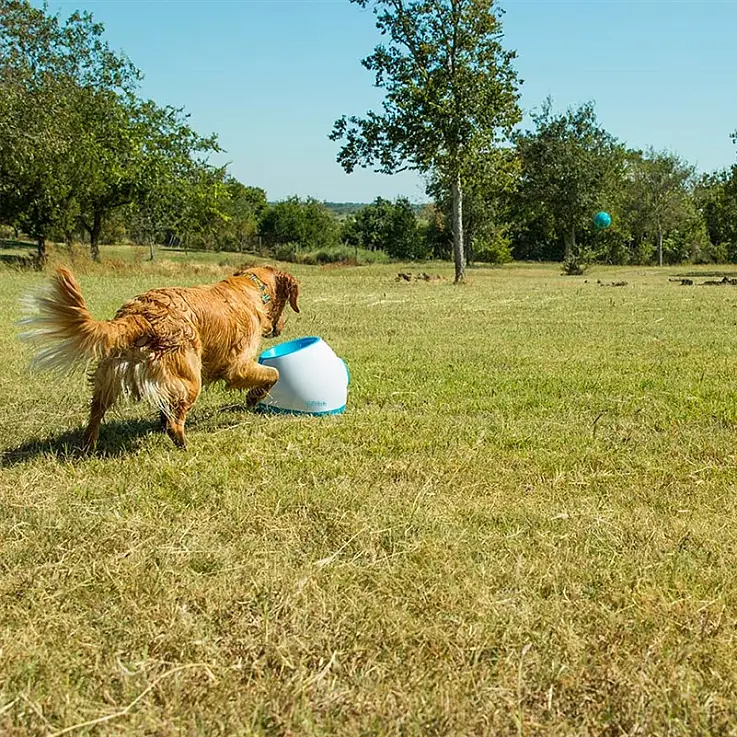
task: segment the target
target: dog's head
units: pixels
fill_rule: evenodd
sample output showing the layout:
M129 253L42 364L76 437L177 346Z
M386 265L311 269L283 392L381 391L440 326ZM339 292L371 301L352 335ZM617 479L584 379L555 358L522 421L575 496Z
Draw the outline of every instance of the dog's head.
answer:
M268 297L262 294L266 310L267 319L263 327L263 337L278 337L283 330L285 319L283 315L284 310L288 302L294 312L299 313L298 299L299 295L299 284L294 276L270 266L261 266L239 271L234 276L245 276L250 278L258 285L259 281L265 287Z

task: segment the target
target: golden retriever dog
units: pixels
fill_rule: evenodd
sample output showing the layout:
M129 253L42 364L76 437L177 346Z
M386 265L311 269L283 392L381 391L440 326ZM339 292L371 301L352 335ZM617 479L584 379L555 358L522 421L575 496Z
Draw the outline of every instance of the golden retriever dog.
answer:
M178 447L185 447L184 425L188 413L198 398L203 384L223 379L229 389L247 390L246 405L255 406L278 380L278 370L256 362L262 337L277 337L282 331L286 303L298 313L299 284L294 277L269 266L244 269L217 283L205 286L153 289L126 302L111 320L95 320L89 311L74 275L65 268L58 268L48 292L29 299L31 313L22 322L27 328L22 337L42 344L33 362L38 368L68 370L83 362L97 362L90 376L93 389L89 422L84 437L84 449L94 450L105 413L122 397L148 401L159 411L167 433Z

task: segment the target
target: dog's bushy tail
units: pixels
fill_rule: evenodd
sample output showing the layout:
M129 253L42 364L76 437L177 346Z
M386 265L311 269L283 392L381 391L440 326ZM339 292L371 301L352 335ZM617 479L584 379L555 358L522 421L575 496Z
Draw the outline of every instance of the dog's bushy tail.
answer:
M94 319L88 310L79 285L72 273L67 268L59 267L48 289L39 294L27 297L23 300L26 314L20 323L25 329L20 338L38 343L40 348L33 361L33 366L42 369L68 371L78 364L101 358L112 352L122 341L124 326L117 321L102 321Z

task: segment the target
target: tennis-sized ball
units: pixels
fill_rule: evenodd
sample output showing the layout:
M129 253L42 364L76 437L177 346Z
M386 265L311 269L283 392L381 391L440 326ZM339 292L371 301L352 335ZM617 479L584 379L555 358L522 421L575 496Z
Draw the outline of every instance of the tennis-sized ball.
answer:
M612 221L610 214L604 211L599 211L601 212L597 212L593 219L594 224L596 228L601 229L606 229L611 225Z

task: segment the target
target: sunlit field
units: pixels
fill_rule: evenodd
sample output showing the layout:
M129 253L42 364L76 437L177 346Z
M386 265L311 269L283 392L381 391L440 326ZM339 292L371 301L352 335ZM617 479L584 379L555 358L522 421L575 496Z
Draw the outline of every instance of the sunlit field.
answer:
M87 416L88 391L83 371L68 379L29 372L31 348L17 339L20 296L41 286L47 275L0 266L0 352L0 732L7 735L235 735L727 734L737 722L737 488L737 285L704 285L706 268L593 268L583 277L563 277L555 264L469 269L467 285L453 286L451 265L415 264L362 267L288 267L302 281L301 315L292 315L280 340L318 334L347 362L352 377L346 414L327 418L265 416L245 411L242 397L215 386L204 392L188 420L188 450L175 449L146 405L121 405L107 417L96 456L83 457L76 451ZM154 262L110 249L101 267L79 261L79 279L93 315L108 318L124 300L150 287L218 280L241 260L237 255L159 254ZM441 276L439 280L396 281L399 271ZM692 270L692 286L670 280Z

